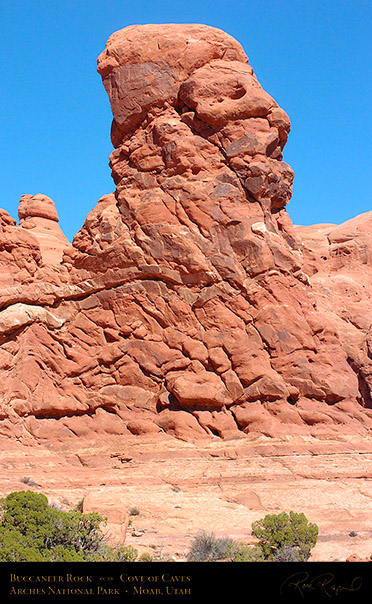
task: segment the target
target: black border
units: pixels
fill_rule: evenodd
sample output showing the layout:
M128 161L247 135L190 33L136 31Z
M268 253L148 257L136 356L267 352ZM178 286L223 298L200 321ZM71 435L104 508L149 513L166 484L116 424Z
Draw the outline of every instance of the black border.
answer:
M367 562L348 563L344 562L324 563L320 562L294 563L249 562L245 563L220 562L200 563L179 562L89 563L28 563L18 562L0 564L0 595L2 603L64 602L74 602L159 603L172 604L180 602L187 604L198 601L226 603L237 600L243 603L259 599L265 602L268 598L273 602L351 602L366 601L371 592L372 580L372 566Z

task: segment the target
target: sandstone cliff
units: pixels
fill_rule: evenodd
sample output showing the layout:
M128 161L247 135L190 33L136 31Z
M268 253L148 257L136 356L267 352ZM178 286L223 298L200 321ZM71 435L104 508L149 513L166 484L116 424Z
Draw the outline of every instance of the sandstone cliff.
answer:
M0 434L25 442L67 442L75 438L90 440L139 437L188 439L300 435L368 434L372 426L372 303L368 287L372 274L372 212L339 226L293 227L285 208L291 196L293 171L283 160L283 151L290 129L289 118L272 97L262 89L240 44L222 31L202 25L146 25L128 27L112 35L97 62L113 111L111 168L116 191L99 200L70 246L59 227L54 202L42 195L21 197L18 225L4 210L0 210L0 402Z

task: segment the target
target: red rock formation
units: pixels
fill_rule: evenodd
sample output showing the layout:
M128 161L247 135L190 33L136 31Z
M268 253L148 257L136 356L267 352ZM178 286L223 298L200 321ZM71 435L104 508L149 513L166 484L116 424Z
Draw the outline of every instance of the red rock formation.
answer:
M19 219L19 225L25 229L29 229L36 238L40 247L42 259L45 264L56 265L60 264L62 260L63 252L70 245L58 224L59 220L57 212L53 201L45 195L38 194L34 196L28 195L23 195L20 201L18 213Z
M21 200L19 226L2 210L0 266L9 271L9 259L15 267L0 296L0 358L1 434L40 440L148 435L152 438L163 433L185 439L244 436L253 432L267 435L368 433L372 427L370 358L372 343L369 330L372 305L365 293L369 274L372 227L363 217L353 226L325 227L316 232L293 227L285 208L290 198L294 172L281 158L290 128L289 117L261 87L240 44L218 29L199 25L148 25L128 27L112 35L97 64L113 110L111 169L117 191L100 199L58 264L42 245L44 229L57 224L51 200L38 196ZM355 282L355 275L363 272L365 281Z
M353 370L357 379L359 394L358 400L365 406L372 408L371 388L372 384L372 299L370 288L372 277L372 212L368 212L339 225L316 225L309 227L295 227L296 232L303 242L304 246L303 252L304 268L309 277L319 312L327 319L330 330L336 333L349 364Z

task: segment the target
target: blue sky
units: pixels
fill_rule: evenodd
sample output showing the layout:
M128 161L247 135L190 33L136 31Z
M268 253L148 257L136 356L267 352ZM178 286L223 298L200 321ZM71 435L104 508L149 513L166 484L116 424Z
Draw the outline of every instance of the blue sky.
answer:
M372 208L370 188L372 159L371 146L372 133L371 120L372 45L371 40L372 4L370 0L240 0L236 1L206 0L202 3L189 0L0 0L0 15L2 84L0 94L0 205L16 218L19 198L23 194L43 193L53 198L57 206L61 226L70 240L82 225L86 216L101 196L114 190L109 167L111 114L108 100L96 68L96 60L111 33L128 25L143 23L203 23L221 28L236 38L243 46L262 85L290 115L293 129L283 157L295 170L294 194L287 211L297 225L324 222L339 223Z

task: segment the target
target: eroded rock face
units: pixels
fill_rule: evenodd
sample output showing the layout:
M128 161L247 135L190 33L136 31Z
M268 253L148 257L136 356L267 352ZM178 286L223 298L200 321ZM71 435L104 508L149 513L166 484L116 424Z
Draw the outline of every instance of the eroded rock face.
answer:
M59 226L59 220L56 208L54 202L48 197L44 195L38 194L34 196L30 195L23 195L20 200L18 212L19 220L19 226L30 231L37 239L40 249L42 260L44 264L53 265L58 265L61 263L64 250L70 246L69 242Z
M0 361L2 413L1 432L25 439L54 440L147 436L153 439L165 434L185 439L242 437L254 433L276 436L303 434L368 433L372 425L370 299L363 296L363 285L354 283L354 310L344 312L345 289L352 276L340 281L340 267L352 273L365 271L366 286L370 263L372 226L362 218L356 240L352 228L321 230L315 236L293 226L285 208L291 196L293 171L282 159L290 127L289 117L261 87L240 44L222 31L201 25L149 25L129 27L112 35L97 64L113 110L111 169L117 191L100 199L71 245L66 245L60 264L43 252L42 238L46 222L58 226L52 204L39 196L21 199L19 226L2 210L0 264L9 270L9 254L19 256L13 276L0 295ZM363 312L358 314L357 301L364 299Z

